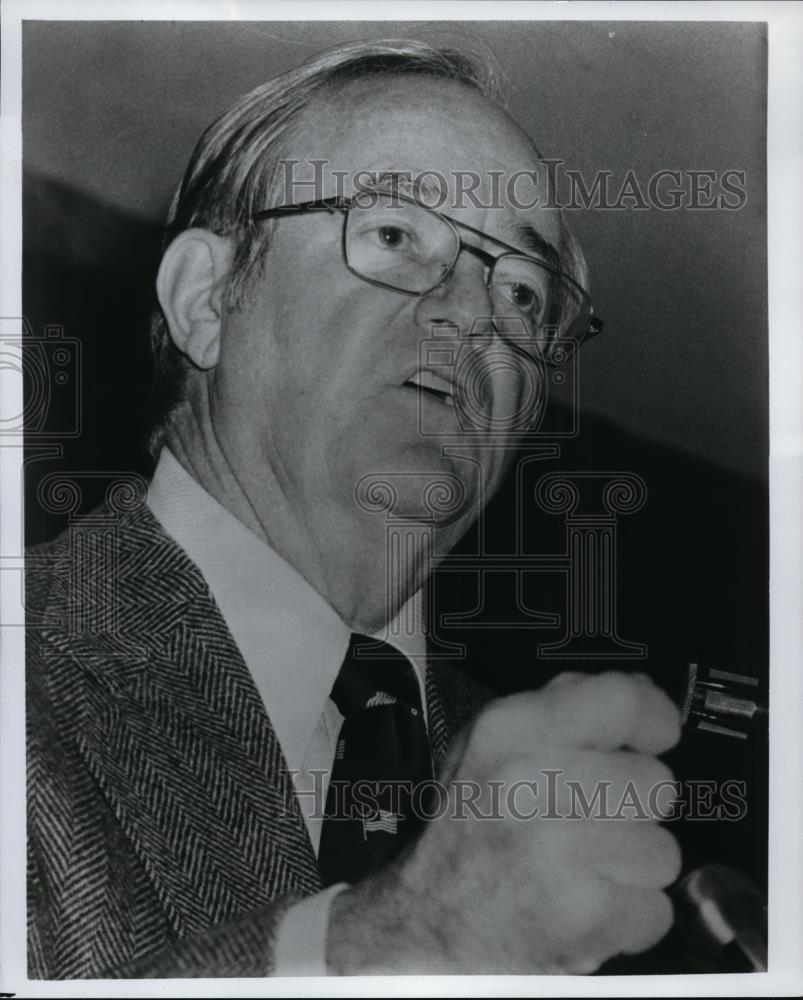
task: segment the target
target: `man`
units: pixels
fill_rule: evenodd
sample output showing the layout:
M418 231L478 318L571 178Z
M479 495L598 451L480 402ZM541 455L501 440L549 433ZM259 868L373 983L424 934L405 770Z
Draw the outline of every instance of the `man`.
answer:
M85 563L94 535L80 526L31 558L29 612L39 622L29 646L29 965L37 977L243 975L294 972L591 972L613 954L644 950L672 923L665 887L678 875L678 850L667 831L645 819L612 823L544 817L565 805L562 783L549 804L534 779L552 772L579 780L590 796L602 780L642 795L671 777L656 758L678 738L677 713L645 677L566 675L542 690L494 702L451 667L427 660L422 590L433 564L454 545L497 489L538 406L544 367L558 343L571 345L594 330L582 258L542 185L524 206L510 180L524 171L537 180L540 157L529 139L498 105L492 80L465 58L416 44L367 43L337 49L247 95L213 125L199 142L171 212L157 289L161 311L153 336L160 383L159 460L146 504L96 515L110 529L110 563ZM444 808L415 830L425 799L353 813L355 777L378 763L414 789L439 779ZM367 648L374 692L353 716L342 697L346 674ZM493 791L524 785L543 808L524 822L505 798L501 811L487 808ZM461 344L450 374L421 358L421 343L444 333ZM478 181L473 198L461 196L457 179L469 168ZM405 672L405 695L390 690L390 662ZM389 546L388 519L405 525L404 545ZM342 783L348 816L328 807ZM443 178L444 192L410 180ZM77 608L93 627L70 628ZM405 750L385 765L391 741ZM460 808L467 786L474 809Z

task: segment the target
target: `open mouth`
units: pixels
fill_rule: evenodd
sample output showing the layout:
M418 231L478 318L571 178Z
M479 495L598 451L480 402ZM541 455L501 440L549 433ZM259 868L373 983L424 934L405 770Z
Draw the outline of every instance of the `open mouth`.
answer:
M420 369L404 382L404 386L415 389L421 393L435 398L445 405L454 407L454 385L448 380L428 369Z

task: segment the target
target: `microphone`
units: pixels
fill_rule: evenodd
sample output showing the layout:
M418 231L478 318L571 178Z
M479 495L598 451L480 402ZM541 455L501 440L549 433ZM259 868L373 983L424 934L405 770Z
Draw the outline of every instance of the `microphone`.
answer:
M747 876L733 868L717 864L708 864L691 872L679 881L670 891L675 910L676 925L686 944L688 955L697 971L708 973L767 971L767 907L763 895Z
M767 907L765 897L748 877L733 867L711 863L695 869L679 880L669 892L674 905L676 927L686 946L686 956L698 973L767 971ZM744 744L763 743L768 737L768 710L765 686L755 675L693 663L687 664L687 674L681 706L681 719L685 731L714 737L719 743Z
M684 727L692 731L705 733L733 740L747 741L757 737L766 739L768 734L768 712L765 693L759 679L754 676L701 665L693 662L687 665L687 676L681 704L681 716Z

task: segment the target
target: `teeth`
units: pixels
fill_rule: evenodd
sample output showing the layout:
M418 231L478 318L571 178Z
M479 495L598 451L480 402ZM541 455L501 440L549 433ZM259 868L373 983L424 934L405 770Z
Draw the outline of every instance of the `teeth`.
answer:
M453 391L452 383L446 379L427 369L421 369L408 379L407 383L416 387L432 391L447 397L450 402Z

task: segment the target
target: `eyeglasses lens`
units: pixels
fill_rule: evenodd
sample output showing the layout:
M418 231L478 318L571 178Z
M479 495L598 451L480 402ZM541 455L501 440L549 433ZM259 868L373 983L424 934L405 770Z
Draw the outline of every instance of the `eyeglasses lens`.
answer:
M460 241L454 228L441 216L419 205L393 196L371 192L350 207L345 228L345 249L347 265L358 275L387 287L415 294L424 294L440 284L452 269L460 252ZM591 317L587 301L577 288L560 274L527 257L506 253L495 260L488 285L493 315L501 330L509 329L511 342L528 353L559 362L584 335Z
M351 207L346 224L346 258L350 267L365 278L399 290L421 294L435 287L450 270L459 251L459 242L453 229L437 215L413 203L371 192Z

